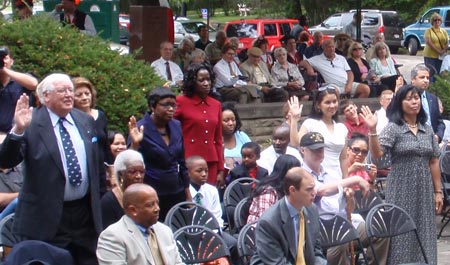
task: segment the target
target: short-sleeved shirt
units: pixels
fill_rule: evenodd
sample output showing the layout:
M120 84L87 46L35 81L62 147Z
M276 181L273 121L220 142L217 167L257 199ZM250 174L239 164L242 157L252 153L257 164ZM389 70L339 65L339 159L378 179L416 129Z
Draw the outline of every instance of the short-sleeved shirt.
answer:
M424 38L430 38L431 41L436 48L440 49L444 48L448 46L449 37L447 32L445 29L441 28L438 30L431 28L430 28L425 31ZM425 45L424 51L423 52L423 56L425 57L434 58L438 58L439 54L433 49L428 45Z
M319 55L315 56L308 59L307 60L315 70L316 69L321 74L324 79L326 83L334 84L341 88L345 86L348 79L347 72L352 70L351 69L347 61L343 56L336 54L332 60L328 59L323 53Z

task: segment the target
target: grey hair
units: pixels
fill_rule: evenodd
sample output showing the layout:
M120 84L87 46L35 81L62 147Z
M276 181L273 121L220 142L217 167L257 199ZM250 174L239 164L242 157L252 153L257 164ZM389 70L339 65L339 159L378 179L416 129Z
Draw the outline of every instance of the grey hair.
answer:
M335 45L334 41L332 39L328 39L324 41L323 41L322 45L322 49L325 49L327 45L328 46L330 44L331 44Z
M114 173L117 179L118 183L120 183L120 179L119 172L127 170L127 166L135 162L141 162L145 169L145 164L142 155L137 151L131 149L127 149L127 150L120 152L117 156L114 163Z
M411 73L411 80L415 78L418 74L419 71L428 71L426 72L430 73L430 68L425 65L427 64L421 63L419 64L418 64L412 68Z
M182 46L186 43L188 44L190 49L193 49L195 47L194 44L193 37L189 36L185 36L187 37L184 37L181 41L179 45L179 47L184 47Z
M274 55L276 58L279 54L280 53L282 52L287 53L287 50L283 47L278 47L280 48L276 48L274 51Z
M66 81L72 85L72 90L74 87L72 81L69 75L61 73L56 73L46 76L37 86L37 93L41 104L45 105L44 97L44 93L46 92L53 91L55 88L55 83L60 82L64 82Z
M194 49L196 50L192 51L191 56L192 60L193 58L202 57L204 59L206 59L206 54L203 50L199 49Z

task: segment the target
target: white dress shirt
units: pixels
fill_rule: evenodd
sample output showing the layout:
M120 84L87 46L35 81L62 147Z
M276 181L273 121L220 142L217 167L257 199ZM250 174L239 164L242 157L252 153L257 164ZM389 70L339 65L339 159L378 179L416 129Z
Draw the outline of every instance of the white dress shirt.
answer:
M165 60L162 57L152 62L151 65L155 70L158 75L162 78L166 80L168 80L168 78L166 68L166 62L169 62L170 71L172 76L172 80L170 84L171 86L175 86L178 80L179 81L183 81L184 76L182 71L180 67L175 63L169 60L169 61Z
M274 165L276 161L282 154L280 154L276 153L273 147L273 145L272 145L260 153L260 159L257 160L257 165L264 168L269 171L268 172L269 176L273 170ZM295 157L299 160L300 163L303 163L303 161L298 150L292 147L288 146L285 154L291 155Z
M201 199L199 204L209 210L215 217L221 228L224 222L222 218L222 214L223 214L220 202L219 195L217 188L207 183L201 185L198 191L191 185L189 187L190 193L193 199L198 193Z
M216 80L214 88L229 87L233 86L238 80L238 76L242 74L239 69L237 64L233 61L231 62L229 67L228 62L223 59L222 59L216 63L213 69L216 76ZM230 65L235 75L234 78L231 74L230 67Z

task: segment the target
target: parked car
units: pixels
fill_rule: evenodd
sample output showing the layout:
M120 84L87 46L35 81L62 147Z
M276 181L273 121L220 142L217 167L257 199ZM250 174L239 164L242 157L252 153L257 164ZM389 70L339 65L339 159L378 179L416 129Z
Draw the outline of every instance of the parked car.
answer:
M366 44L370 44L374 36L378 33L383 33L385 37L385 41L392 53L396 53L402 45L403 35L402 29L405 25L403 21L396 11L384 11L380 10L362 9L363 17L363 21L361 26L362 34L362 41ZM309 28L311 33L317 31L321 31L324 35L324 39L333 38L337 33L342 32L344 27L348 24L351 23L356 10L350 10L349 12L333 14L322 22L321 24Z
M403 29L405 38L404 41L403 46L407 48L410 55L415 55L419 49L424 48L425 44L424 36L426 29L431 28L430 19L431 15L438 12L443 19L441 26L441 28L444 28L450 36L450 6L441 6L439 7L434 7L429 9L420 17L416 23L410 25Z
M181 41L185 36L189 35L193 37L196 42L199 38L197 31L198 27L202 26L206 26L206 25L203 21L190 20L186 18L182 18L178 17L174 22L174 29L175 35L174 42L174 46L177 47ZM212 42L213 41L215 40L215 36L217 31L213 28L209 26L209 38Z
M249 19L245 20L238 20L230 21L226 23L224 29L226 33L228 38L233 37L238 37L240 42L239 45L239 50L243 49L247 49L251 47L254 40L259 36L263 35L267 39L269 44L268 49L272 51L276 48L281 46L280 39L286 34L288 34L295 25L298 24L298 20L290 19Z

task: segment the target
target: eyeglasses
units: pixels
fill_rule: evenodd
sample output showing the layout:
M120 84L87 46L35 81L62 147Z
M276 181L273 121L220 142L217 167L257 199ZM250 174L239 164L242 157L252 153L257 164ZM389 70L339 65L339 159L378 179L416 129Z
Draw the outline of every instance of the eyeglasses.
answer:
M360 154L364 155L364 156L368 155L368 150L364 150L357 147L350 147L351 150L355 155Z
M168 102L164 102L166 103L158 103L156 104L166 109L169 109L171 106L171 108L176 109L176 103Z
M354 51L360 50L364 49L362 47L359 47L351 49Z

